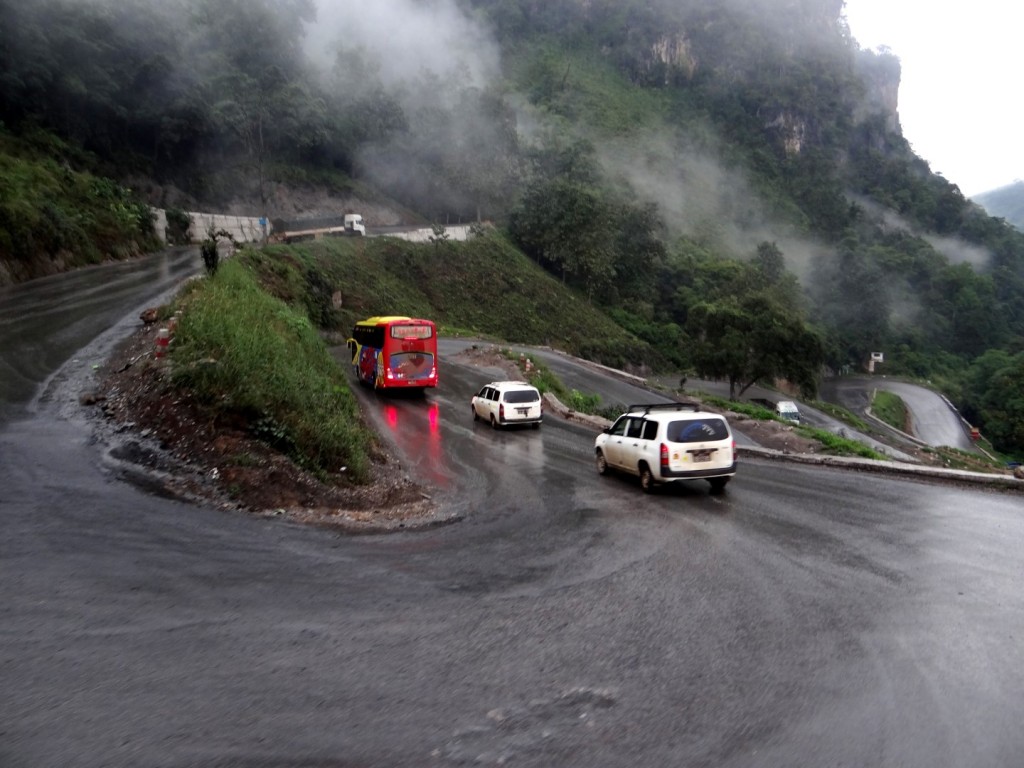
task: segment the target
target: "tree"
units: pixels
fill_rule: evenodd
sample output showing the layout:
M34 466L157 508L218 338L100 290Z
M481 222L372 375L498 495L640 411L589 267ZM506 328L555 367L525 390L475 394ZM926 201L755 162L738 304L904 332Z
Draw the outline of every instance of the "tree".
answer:
M997 449L1020 456L1024 455L1024 351L1013 355L1002 350L992 349L975 359L965 377L963 410L966 416L976 423Z
M538 182L529 188L521 204L513 213L509 227L513 238L526 253L567 282L586 291L591 298L609 285L614 275L615 220L612 211L597 188L563 179Z
M729 379L730 399L738 399L753 383L784 378L797 385L805 396L813 396L816 392L818 375L825 358L821 338L795 314L784 309L766 296L755 294L740 298L700 304L690 309L687 329L693 341L691 356L696 373L703 377Z

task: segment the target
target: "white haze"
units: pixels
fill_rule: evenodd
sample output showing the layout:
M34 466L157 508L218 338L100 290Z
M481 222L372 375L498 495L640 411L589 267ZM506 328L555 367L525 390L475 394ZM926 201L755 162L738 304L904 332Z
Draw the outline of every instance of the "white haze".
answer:
M891 230L903 232L921 238L939 253L947 258L950 263L955 264L966 263L979 270L987 269L991 262L991 254L986 248L969 243L960 238L944 236L923 232L891 209L884 208L865 197L851 198L870 215L880 220L883 226Z
M380 66L378 74L385 87L396 89L418 79L425 73L432 73L445 81L454 81L461 86L484 87L498 76L499 58L497 47L486 30L457 7L453 0L373 0L317 0L317 21L306 30L311 58L325 72L334 66L334 52L338 44L348 49L361 49Z
M748 258L755 253L760 242L774 242L785 255L787 268L801 279L809 277L812 260L830 250L825 246L812 242L772 220L740 171L728 169L718 160L717 153L707 146L698 148L687 143L684 138L652 133L632 137L627 141L599 144L599 156L605 169L611 176L625 180L641 200L656 203L672 237L686 236L702 241L710 240L735 257Z

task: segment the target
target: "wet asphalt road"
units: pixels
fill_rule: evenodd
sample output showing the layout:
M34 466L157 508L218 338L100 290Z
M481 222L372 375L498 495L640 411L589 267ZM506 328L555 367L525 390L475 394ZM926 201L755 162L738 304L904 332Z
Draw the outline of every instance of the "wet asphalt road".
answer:
M823 387L823 395L855 412L862 413L871 405L871 393L877 388L897 395L904 401L912 415L912 434L926 444L934 446L947 446L974 453L976 448L959 416L948 402L938 394L924 387L879 376L870 378L858 376L830 379Z
M407 454L406 470L433 482L438 498L464 515L458 524L419 533L353 537L158 499L113 479L81 409L71 404L88 377L89 365L125 327L115 326L47 383L43 395L0 430L0 766L80 766L1016 766L1024 749L1024 599L1024 519L1020 496L944 487L834 470L747 461L725 494L712 495L703 481L645 497L630 478L596 476L591 460L592 431L550 420L539 430L495 431L471 420L468 400L488 372L442 363L442 386L424 399L381 398L360 390L370 418Z
M40 385L86 344L118 323L133 310L145 308L143 303L175 287L186 277L196 272L200 263L196 248L180 248L135 260L88 268L11 287L0 287L0 423L18 414L32 399Z

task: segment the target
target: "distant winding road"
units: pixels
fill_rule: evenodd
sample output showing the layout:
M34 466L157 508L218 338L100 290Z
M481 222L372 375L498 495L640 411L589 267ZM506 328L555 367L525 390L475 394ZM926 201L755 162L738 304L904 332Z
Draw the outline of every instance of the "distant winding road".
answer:
M870 407L872 394L877 389L888 391L899 396L903 400L911 414L913 426L913 436L929 446L946 446L972 452L976 449L959 416L944 397L928 388L884 377L866 377L854 376L831 379L822 385L822 396L855 412L863 413Z

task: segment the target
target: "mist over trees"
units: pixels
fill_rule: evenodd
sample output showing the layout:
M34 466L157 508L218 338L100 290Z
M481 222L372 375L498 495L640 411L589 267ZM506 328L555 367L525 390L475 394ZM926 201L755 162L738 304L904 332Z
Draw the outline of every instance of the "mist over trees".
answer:
M343 0L0 0L0 120L3 132L68 165L123 182L149 178L165 197L145 202L171 206L181 199L270 215L275 184L315 184L382 197L434 221L490 219L525 253L681 367L735 378L739 388L753 377L784 377L810 392L820 370L858 369L873 351L886 352L886 371L936 380L1008 449L1024 450L1019 434L1024 412L1012 385L1024 344L1024 234L984 213L912 152L880 93L898 83L899 63L893 56L860 50L842 20L842 0L439 0L433 3L382 0L371 6ZM56 236L37 231L12 237L17 205L0 195L0 248L51 252L88 237L67 214ZM763 360L736 343L756 338ZM728 363L713 357L717 348L729 349Z

